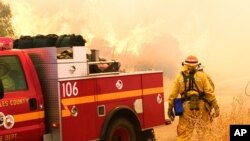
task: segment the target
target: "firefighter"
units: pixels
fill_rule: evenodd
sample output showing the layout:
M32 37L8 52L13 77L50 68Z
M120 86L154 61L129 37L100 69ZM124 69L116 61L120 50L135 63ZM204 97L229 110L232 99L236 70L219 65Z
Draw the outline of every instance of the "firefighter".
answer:
M9 65L2 60L0 60L0 78L2 81L4 88L5 91L11 91L15 90L15 85L14 81L9 75Z
M191 55L187 57L183 63L183 68L181 72L177 75L172 91L169 96L168 100L169 104L168 113L169 118L173 121L175 118L175 114L173 110L174 106L174 99L180 95L182 100L183 112L179 117L179 122L177 128L177 136L176 141L188 141L192 138L192 134L195 128L197 132L199 140L205 141L206 134L208 135L211 128L211 121L212 117L218 117L220 113L219 107L214 93L213 92L213 88L209 82L205 73L197 70L198 60L196 57Z

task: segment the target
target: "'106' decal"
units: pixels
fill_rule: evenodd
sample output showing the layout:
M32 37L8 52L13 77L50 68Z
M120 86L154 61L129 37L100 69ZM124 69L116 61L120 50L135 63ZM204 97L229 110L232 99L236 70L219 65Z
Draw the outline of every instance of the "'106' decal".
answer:
M76 96L78 95L79 91L78 92L77 82L66 82L62 83L62 91L63 97L67 97Z

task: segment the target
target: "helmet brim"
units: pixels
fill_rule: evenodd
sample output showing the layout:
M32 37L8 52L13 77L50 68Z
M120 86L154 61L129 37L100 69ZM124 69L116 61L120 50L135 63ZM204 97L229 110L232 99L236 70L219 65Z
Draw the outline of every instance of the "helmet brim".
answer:
M196 62L198 63L191 63L183 62L184 65L191 66L196 66L200 63Z

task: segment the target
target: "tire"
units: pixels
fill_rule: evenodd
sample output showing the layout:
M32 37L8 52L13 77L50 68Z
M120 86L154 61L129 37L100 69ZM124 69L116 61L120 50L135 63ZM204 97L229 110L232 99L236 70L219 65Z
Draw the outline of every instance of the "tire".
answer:
M117 119L109 125L108 129L106 133L106 137L105 141L136 141L137 139L136 130L134 126L126 119L122 118L119 118Z

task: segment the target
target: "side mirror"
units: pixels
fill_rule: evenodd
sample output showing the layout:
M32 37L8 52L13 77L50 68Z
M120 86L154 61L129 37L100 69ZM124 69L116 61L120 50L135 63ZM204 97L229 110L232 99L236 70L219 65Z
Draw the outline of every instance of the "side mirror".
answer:
M4 89L3 84L1 78L0 81L0 98L1 100L4 96Z

